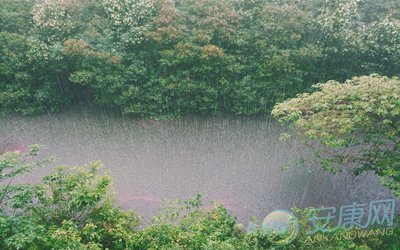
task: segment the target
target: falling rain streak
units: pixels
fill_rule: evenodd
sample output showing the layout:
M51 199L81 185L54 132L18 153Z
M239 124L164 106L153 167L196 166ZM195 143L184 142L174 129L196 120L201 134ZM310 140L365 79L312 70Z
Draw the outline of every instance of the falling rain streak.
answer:
M275 122L267 118L255 117L186 117L163 121L125 117L111 111L87 108L57 114L28 117L9 116L0 119L0 135L9 150L24 149L27 145L36 143L46 145L42 155L58 157L60 164L71 166L99 160L104 163L105 169L114 177L114 185L120 205L128 209L132 208L138 213L148 217L155 214L162 198L167 197L172 199L193 197L198 192L203 193L207 201L216 201L222 203L242 222L246 222L253 216L263 217L274 209L289 209L293 207L340 205L350 201L362 201L386 197L390 197L389 191L379 187L379 180L371 175L354 177L345 173L335 177L323 172L316 166L304 166L282 171L281 166L294 160L303 155L308 153L300 143L281 142L278 137L285 130ZM34 172L24 180L34 182L50 171L51 166Z

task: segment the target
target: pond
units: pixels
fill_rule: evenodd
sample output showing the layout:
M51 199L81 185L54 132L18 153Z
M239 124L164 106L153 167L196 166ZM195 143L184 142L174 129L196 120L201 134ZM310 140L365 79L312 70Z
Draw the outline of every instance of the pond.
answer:
M58 158L58 164L72 166L98 160L103 162L106 170L113 176L115 190L120 205L127 209L133 209L147 220L151 216L156 214L162 198L177 199L190 198L201 192L206 203L212 200L224 204L243 224L254 216L262 218L274 209L288 209L294 207L342 205L354 202L365 202L391 196L389 191L379 187L379 179L371 174L355 177L347 173L336 176L322 172L318 166L306 166L291 168L283 171L281 166L309 154L301 143L283 142L278 138L286 130L268 117L214 117L192 116L163 121L158 121L126 117L115 112L86 107L72 109L63 113L30 117L11 116L0 118L0 138L4 138L9 149L25 148L30 144L41 144L46 146L42 151L42 156L54 156ZM35 183L45 174L50 172L52 167L36 170L24 179Z

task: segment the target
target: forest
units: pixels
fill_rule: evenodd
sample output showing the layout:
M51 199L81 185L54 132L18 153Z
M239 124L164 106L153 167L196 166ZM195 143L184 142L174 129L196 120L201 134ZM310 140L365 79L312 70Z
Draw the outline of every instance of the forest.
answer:
M114 0L56 1L2 0L0 20L0 107L2 113L16 112L27 115L57 111L76 103L83 102L114 108L128 114L160 119L193 113L250 115L257 114L269 114L275 104L299 93L311 91L313 84L330 80L343 81L350 78L375 73L390 77L398 75L400 62L399 1L394 0L382 1L365 0L361 1L321 0L300 1L270 0L177 1L159 0Z

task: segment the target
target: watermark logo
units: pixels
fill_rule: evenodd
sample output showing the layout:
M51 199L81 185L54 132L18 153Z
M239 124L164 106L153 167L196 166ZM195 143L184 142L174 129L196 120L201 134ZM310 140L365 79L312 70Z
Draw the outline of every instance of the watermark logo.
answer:
M336 207L330 207L326 208L322 207L315 210L314 213L309 215L313 227L312 231L307 232L307 234L313 234L317 232L332 232L341 227L348 229L355 227L362 229L375 225L380 225L393 226L395 213L395 199L390 199L386 200L380 200L372 201L368 204L370 205L354 203L350 205L345 205L340 207L339 214L336 218ZM335 227L331 228L330 226L335 219L338 221Z
M271 236L271 242L276 245L286 245L292 242L297 236L299 229L299 224L297 219L292 212L285 210L275 210L266 216L262 223L260 230L261 234ZM257 227L254 223L250 223L247 233L252 233L257 232Z
M336 207L322 207L315 209L311 209L306 218L311 226L311 229L305 233L309 236L318 233L329 233L334 232L341 227L347 230L355 228L358 230L364 230L371 226L383 226L390 227L394 225L395 209L396 199L388 199L384 200L378 200L372 201L368 204L363 204L355 203L348 205L341 206L338 213ZM299 223L297 218L290 211L284 210L276 210L267 215L260 227L251 222L247 230L247 234L258 233L270 236L272 243L276 245L285 245L290 243L295 240L299 232ZM358 234L354 232L352 234Z

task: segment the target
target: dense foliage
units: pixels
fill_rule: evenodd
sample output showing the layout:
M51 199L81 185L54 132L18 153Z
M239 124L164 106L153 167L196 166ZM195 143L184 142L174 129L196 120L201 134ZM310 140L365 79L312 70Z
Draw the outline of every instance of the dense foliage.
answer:
M305 233L310 226L307 216L311 208L304 210L294 209L299 216L302 230L297 238L289 245L277 247L273 244L274 235L269 235L259 229L246 233L244 226L237 223L236 219L221 205L215 204L211 209L202 207L201 194L185 201L166 201L159 214L153 218L151 224L138 227L140 219L131 211L125 211L118 207L114 199L110 176L98 173L101 163L92 163L86 166L69 169L60 165L52 174L45 176L39 184L14 184L13 180L35 168L40 167L49 162L49 160L36 161L35 157L39 148L35 145L29 153L10 152L0 155L1 196L0 205L0 248L5 250L10 249L93 249L194 249L242 249L368 249L393 249L400 244L400 232L397 226L390 235L377 235L373 237L353 238L337 238L333 240L310 242ZM337 232L344 233L345 229L341 228Z
M100 163L93 163L85 168L78 168L72 173L68 173L63 166L58 167L55 173L45 177L42 182L36 185L28 184L12 184L13 179L21 174L28 172L34 167L42 166L44 162L35 162L31 164L24 164L36 155L37 148L34 148L30 153L11 152L0 156L0 172L2 177L1 182L1 191L2 197L0 201L0 249L101 249L105 247L112 249L124 249L133 236L131 229L137 225L138 220L133 214L113 206L113 199L110 187L110 176L101 176L97 174Z
M275 103L309 89L312 83L334 80L342 81L354 76L376 73L390 76L399 75L400 57L400 40L399 1L345 0L327 1L323 0L301 1L273 0L224 0L220 1L202 0L173 1L169 0L67 0L1 0L0 16L0 111L28 114L57 110L73 103L84 101L104 106L117 108L126 113L160 118L191 113L223 113L246 114L268 113Z
M400 82L398 78L400 66L400 2L396 0L379 1L371 0L219 0L0 0L0 114L9 113L33 114L57 111L67 106L82 102L118 109L125 113L161 119L191 113L224 114L268 114L274 105L273 115L307 136L307 145L315 147L318 160L326 170L337 172L347 166L357 174L373 170L396 195L400 197ZM39 147L33 146L29 152L0 152L0 249L384 249L396 249L400 244L400 230L397 226L392 234L358 239L338 239L311 243L304 232L288 245L278 247L273 244L274 239L258 230L249 234L223 206L215 204L211 209L202 208L201 195L185 201L169 202L149 225L140 225L138 216L117 206L111 185L111 176L99 174L100 162L70 170L61 166L37 184L14 184L22 175L48 163L51 159L35 160ZM311 226L307 217L309 210L295 210L304 229ZM314 93L296 95L306 91Z
M341 84L335 81L314 85L317 91L311 94L305 93L276 105L272 114L283 122L290 124L313 141L308 143L316 148L319 161L325 169L335 172L339 171L344 167L349 167L357 174L367 171L372 171L381 176L384 184L392 190L398 197L400 194L400 79L383 77L376 75L356 77Z

